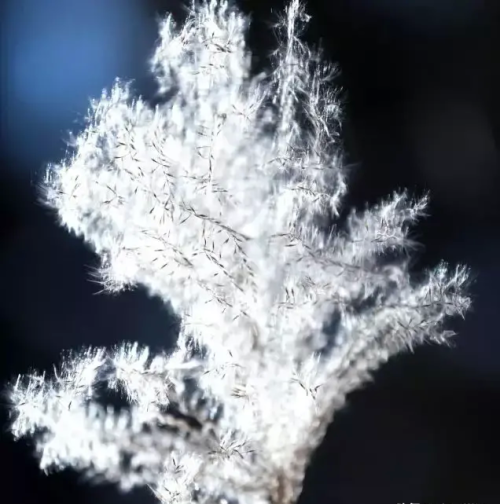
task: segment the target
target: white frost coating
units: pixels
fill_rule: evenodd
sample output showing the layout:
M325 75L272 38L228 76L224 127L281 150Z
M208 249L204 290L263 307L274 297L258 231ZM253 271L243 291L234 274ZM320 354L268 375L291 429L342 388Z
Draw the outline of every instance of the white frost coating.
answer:
M394 195L374 208L352 213L345 232L327 232L326 224L337 217L346 187L337 144L339 109L328 79L332 72L298 40L299 31L307 20L299 1L292 0L278 26L279 43L272 72L252 79L244 39L248 21L224 0L194 6L184 25L178 30L169 16L160 27L160 41L150 65L167 102L152 109L141 98L132 98L129 87L119 81L92 104L86 130L75 138L73 154L61 164L50 166L44 186L44 201L57 212L61 224L90 244L103 260L99 275L107 292L141 284L173 306L183 321L177 349L171 354L151 356L147 348L128 344L114 350L92 349L68 357L51 379L37 374L19 378L11 389L12 410L18 414L11 428L15 436L34 435L43 468L72 466L117 483L124 489L148 484L163 503L236 501L240 504L291 504L298 499L307 463L344 398L390 356L425 340L442 342L452 335L441 326L446 316L463 315L470 303L463 290L467 275L464 267L450 271L442 263L418 284L410 280L406 253L412 246L407 227L425 212L426 198L412 202L405 193ZM95 402L102 382L127 394L131 410L118 413ZM401 252L387 265L387 252Z

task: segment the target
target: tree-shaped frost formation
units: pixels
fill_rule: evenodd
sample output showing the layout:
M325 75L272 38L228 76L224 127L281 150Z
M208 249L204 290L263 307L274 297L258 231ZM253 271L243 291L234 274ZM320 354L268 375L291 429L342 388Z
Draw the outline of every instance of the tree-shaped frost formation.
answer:
M74 138L72 153L61 164L48 167L42 200L56 211L62 225L86 240L103 260L98 274L106 292L140 284L170 304L183 320L175 351L152 356L147 348L127 343L113 350L91 349L67 356L51 378L37 373L19 378L10 388L14 436L33 436L43 468L70 466L128 489L147 484L163 503L293 504L300 494L306 466L332 418L350 392L391 356L424 341L444 342L452 334L442 326L447 316L463 315L470 302L464 291L468 271L461 267L451 270L443 263L417 282L410 278L408 228L425 210L427 199L411 200L406 193L396 194L376 206L351 213L343 227L333 225L347 188L338 143L339 105L328 78L333 74L298 38L307 18L299 0L292 0L276 27L279 40L272 71L252 77L244 38L249 21L225 0L210 0L201 5L194 2L184 25L178 29L170 16L162 22L159 43L150 63L164 102L152 109L143 99L131 97L130 86L117 81L111 91L92 103L86 129ZM115 411L97 399L104 384L125 394L131 407Z

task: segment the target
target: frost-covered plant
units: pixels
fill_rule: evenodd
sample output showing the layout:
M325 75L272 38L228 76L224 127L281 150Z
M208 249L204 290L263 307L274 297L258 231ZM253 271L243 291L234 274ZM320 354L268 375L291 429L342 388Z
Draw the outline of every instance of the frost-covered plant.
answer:
M463 267L449 271L443 263L418 282L410 278L407 250L412 246L407 227L425 212L426 198L414 201L399 193L374 207L349 214L344 231L332 226L346 189L337 140L338 104L327 80L331 73L299 39L299 30L307 19L299 0L292 0L278 26L279 42L272 72L252 78L244 38L248 21L224 0L211 0L203 5L194 4L183 27L177 30L170 16L161 24L160 41L150 64L165 102L152 109L144 100L131 98L130 87L119 82L93 104L86 129L74 139L74 153L60 165L50 166L44 184L44 202L57 211L61 224L87 241L102 259L99 275L106 292L140 284L170 304L183 319L175 351L154 356L138 344L125 344L114 350L92 349L68 356L52 377L36 373L19 379L11 388L14 436L33 436L43 468L71 466L129 489L137 485L149 485L163 503L236 502L243 504L291 504L298 499L308 461L322 439L333 414L374 369L396 353L427 340L443 343L452 333L442 327L445 317L465 313L470 301L463 292L467 274ZM102 384L125 393L130 407L124 411L103 407L98 394Z

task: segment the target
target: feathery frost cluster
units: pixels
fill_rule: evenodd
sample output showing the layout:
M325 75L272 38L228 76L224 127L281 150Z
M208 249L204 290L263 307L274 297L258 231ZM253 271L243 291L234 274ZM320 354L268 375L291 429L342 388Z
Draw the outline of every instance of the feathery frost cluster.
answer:
M130 87L117 81L112 90L93 102L86 129L74 139L72 155L60 165L49 166L42 196L66 228L85 239L101 257L100 279L107 292L140 284L169 303L183 319L176 349L156 356L137 344L125 344L113 350L92 349L68 356L51 377L36 373L19 378L10 388L14 436L33 436L43 469L71 467L129 489L137 485L149 486L163 503L293 504L300 494L306 466L332 418L349 393L369 377L369 373L398 352L424 341L444 342L452 333L442 327L446 317L465 313L470 301L464 293L467 270L440 265L418 283L410 279L407 251L412 245L407 229L425 210L426 198L414 201L398 193L373 208L351 213L344 231L331 232L327 224L337 216L346 188L337 139L338 103L327 82L331 72L298 38L307 17L299 0L292 0L276 27L280 43L271 72L252 78L245 38L248 20L223 0L210 0L201 5L194 2L184 25L177 30L171 16L162 21L159 44L150 63L165 102L152 109L145 101L131 96ZM126 395L130 407L123 411L104 406L98 395L103 385Z

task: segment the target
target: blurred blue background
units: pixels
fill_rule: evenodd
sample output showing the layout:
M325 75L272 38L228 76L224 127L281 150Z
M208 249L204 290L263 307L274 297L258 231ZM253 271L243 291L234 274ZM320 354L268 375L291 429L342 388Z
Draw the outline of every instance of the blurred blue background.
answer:
M145 56L151 48L154 31L144 2L140 0L20 0L6 3L2 17L2 35L5 42L3 47L2 118L5 129L2 138L3 148L20 167L34 169L43 160L64 153L62 140L66 137L67 130L80 128L90 98L99 96L103 88L109 86L118 75L128 80L146 74Z
M301 502L347 504L403 502L500 502L498 426L500 422L500 339L498 335L500 264L499 134L500 129L500 2L491 0L307 0L307 8L313 19L305 36L310 43L322 42L326 57L340 65L339 85L344 91L345 115L342 137L348 162L355 162L347 204L361 207L405 186L414 194L431 191L430 217L416 226L413 236L425 246L415 263L416 271L435 265L440 259L469 264L476 278L472 288L474 307L466 320L452 323L458 334L451 348L425 347L395 359L375 375L374 383L351 395L347 408L338 414L309 472ZM176 0L6 0L0 8L1 45L0 230L0 384L33 367L50 370L62 350L137 340L157 348L170 347L176 336L176 321L167 307L138 290L117 296L96 295L100 287L88 281L97 258L78 240L58 227L53 216L36 202L36 183L48 162L63 158L69 132L82 129L90 98L97 97L118 78L134 81L133 89L153 101L156 87L146 65L157 37L157 17L170 10L181 19L184 4ZM145 492L120 497L112 486L91 487L70 471L48 477L39 472L28 443L13 443L6 435L0 441L0 501L7 503L72 503L150 502ZM275 44L268 23L285 2L281 0L238 0L238 5L255 17L249 37L255 68L262 68ZM0 417L2 428L8 420L4 407Z

